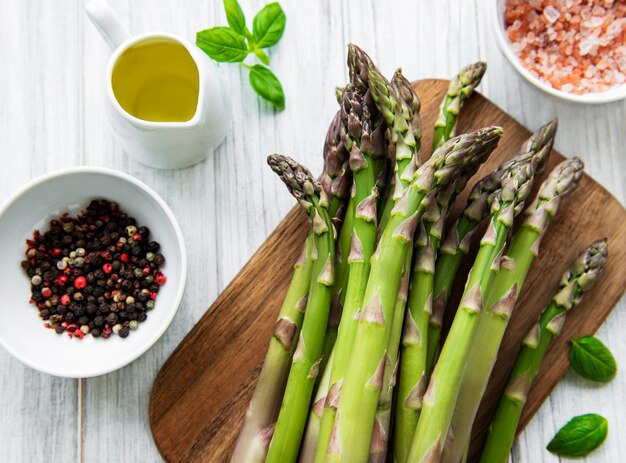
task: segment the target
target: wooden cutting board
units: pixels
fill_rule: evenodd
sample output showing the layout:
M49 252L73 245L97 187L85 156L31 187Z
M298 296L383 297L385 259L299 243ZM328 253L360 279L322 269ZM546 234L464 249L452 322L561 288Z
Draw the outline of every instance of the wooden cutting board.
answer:
M308 228L305 215L295 207L280 224L182 342L161 369L153 387L149 411L151 428L158 449L167 462L226 462L229 458L257 379L279 308L290 281L292 270ZM563 204L542 244L541 254L531 269L508 330L486 397L498 397L523 338L542 310L550 300L562 273L579 253L594 240L604 237L609 239L610 263L603 279L568 317L564 330L550 348L541 371L531 391L520 427L524 427L568 369L568 339L594 333L626 290L626 212L616 199L590 177L584 176L577 190ZM515 154L530 132L482 95L474 95L465 107L459 124L459 133L490 125L503 126L505 135L498 148L476 176L481 177ZM449 83L442 80L424 80L414 84L422 103L422 119L425 132L423 146L429 147L438 106ZM491 400L482 404L477 421L478 432L472 443L473 462L482 442L497 401ZM564 156L553 152L545 176ZM457 203L459 209L465 202L466 192ZM536 121L537 127L548 121Z

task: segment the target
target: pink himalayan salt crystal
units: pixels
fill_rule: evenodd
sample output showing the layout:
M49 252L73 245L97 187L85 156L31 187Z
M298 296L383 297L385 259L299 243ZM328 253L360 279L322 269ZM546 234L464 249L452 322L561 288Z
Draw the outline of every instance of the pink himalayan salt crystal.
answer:
M591 29L596 29L603 25L605 21L605 19L601 17L597 16L593 16L588 20L583 23L583 26L588 28Z
M551 5L548 5L548 6L544 8L543 13L545 17L550 24L552 24L558 20L560 16L560 12L555 8Z

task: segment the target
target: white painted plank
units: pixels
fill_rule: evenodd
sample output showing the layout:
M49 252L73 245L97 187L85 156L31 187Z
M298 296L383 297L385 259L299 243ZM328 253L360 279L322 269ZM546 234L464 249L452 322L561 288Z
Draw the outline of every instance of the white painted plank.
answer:
M75 10L55 9L51 2L8 0L3 2L0 17L0 55L2 59L0 70L0 201L4 201L14 190L32 177L57 168L73 165L79 162L77 149L83 133L79 124L81 93L79 51L69 44L77 43L78 24ZM74 462L78 460L79 445L78 400L77 381L52 377L29 369L0 348L0 410L0 462L38 462L43 461Z

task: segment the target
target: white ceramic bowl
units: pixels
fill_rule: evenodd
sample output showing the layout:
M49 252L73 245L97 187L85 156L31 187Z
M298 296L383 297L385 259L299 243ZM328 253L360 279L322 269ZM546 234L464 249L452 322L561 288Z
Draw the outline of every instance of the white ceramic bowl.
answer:
M95 167L79 167L52 172L32 181L18 191L0 207L0 273L2 281L2 302L0 306L0 344L18 359L30 367L52 375L75 378L96 376L116 370L128 364L148 350L168 328L181 302L186 280L186 252L180 227L170 209L154 191L133 177L114 170ZM69 338L67 334L58 335L51 329L44 328L36 307L30 304L30 281L20 266L26 247L25 240L32 237L34 229L46 231L50 220L67 211L74 215L86 207L92 199L99 198L115 201L140 224L150 228L152 238L161 244L161 251L167 260L162 269L168 280L159 292L155 306L143 323L125 339L115 336L105 339L87 336L81 341Z
M533 75L523 66L514 52L506 35L504 24L504 9L506 0L490 0L491 9L490 14L492 28L503 53L516 70L528 81L538 88L547 93L563 100L579 103L595 104L611 102L626 98L626 84L616 86L609 90L604 92L588 93L580 95L564 92L556 89L547 84Z

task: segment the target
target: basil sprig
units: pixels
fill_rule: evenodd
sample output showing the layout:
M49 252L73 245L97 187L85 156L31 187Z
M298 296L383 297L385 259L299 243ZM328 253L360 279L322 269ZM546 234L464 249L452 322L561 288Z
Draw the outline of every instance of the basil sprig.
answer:
M570 353L570 363L573 370L583 378L598 382L607 382L611 380L615 377L617 370L617 365L615 359L609 349L598 339L592 336L586 336L580 338L571 340L572 345Z
M606 438L608 433L608 421L602 416L595 414L588 414L575 417L562 427L548 445L547 449L551 452L560 456L577 457L585 456L600 446Z
M210 57L216 61L221 62L239 63L250 71L249 80L252 87L258 95L280 110L285 109L285 95L281 84L279 80L268 67L270 60L264 49L276 45L283 35L286 23L286 16L279 3L275 2L266 5L254 16L252 32L247 28L244 13L237 0L223 0L227 21L230 27L218 26L198 32L196 36L196 44ZM250 65L243 62L252 52L263 64Z

